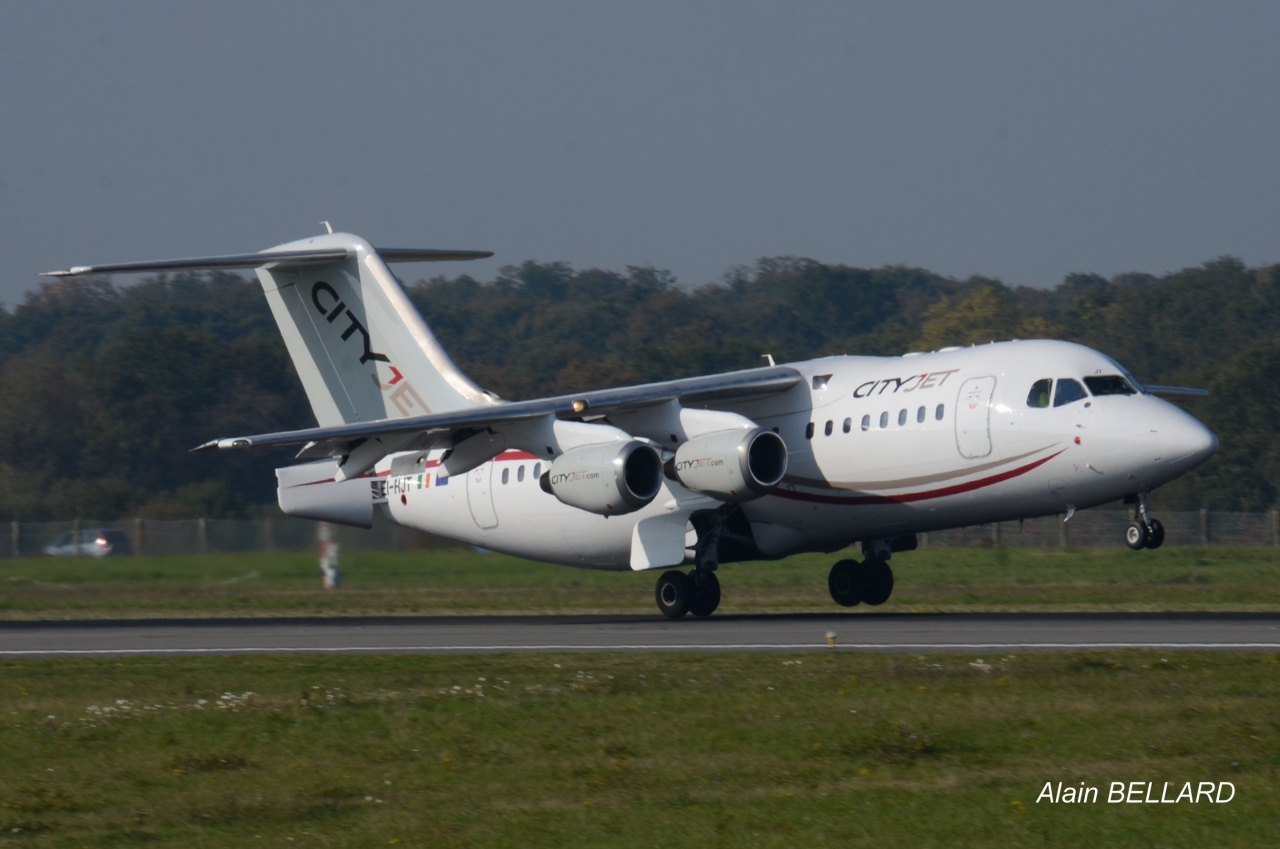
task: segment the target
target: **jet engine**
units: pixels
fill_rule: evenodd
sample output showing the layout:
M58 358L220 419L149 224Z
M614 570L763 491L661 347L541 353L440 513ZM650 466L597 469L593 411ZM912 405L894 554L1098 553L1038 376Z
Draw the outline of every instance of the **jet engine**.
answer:
M787 465L787 448L780 436L772 431L757 427L749 430L738 429L711 433L692 438L681 445L667 465L667 473L689 489L728 502L748 501L765 495L782 481Z
M643 508L656 497L662 485L662 463L656 448L641 442L632 440L589 445L568 450L554 460L542 480L542 487L564 503L587 511L605 516L627 514Z

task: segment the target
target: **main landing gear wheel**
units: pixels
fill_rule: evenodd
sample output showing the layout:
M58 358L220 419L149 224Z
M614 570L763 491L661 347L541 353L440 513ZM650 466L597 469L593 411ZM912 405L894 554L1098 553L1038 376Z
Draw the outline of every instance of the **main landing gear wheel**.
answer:
M834 564L829 574L828 584L831 597L836 603L846 607L856 606L862 601L857 577L858 563L853 560L843 560Z
M683 572L672 570L661 574L655 586L655 600L659 609L666 618L675 620L679 618L689 611L689 602L693 592L693 586L689 578Z
M876 560L863 563L863 579L862 600L865 604L876 606L884 603L891 595L894 583L893 573L888 563Z
M659 609L667 619L677 619L689 613L697 617L707 617L716 610L721 600L720 584L714 573L709 571L697 571L687 574L671 569L660 576L655 586L655 600Z
M829 591L834 601L842 606L851 607L864 602L872 606L883 604L891 595L894 583L893 571L884 560L869 559L861 563L853 560L841 560L831 568L828 581Z
M709 571L696 571L687 577L694 591L688 603L688 612L696 617L705 617L713 613L720 603L721 591L718 579L714 573Z

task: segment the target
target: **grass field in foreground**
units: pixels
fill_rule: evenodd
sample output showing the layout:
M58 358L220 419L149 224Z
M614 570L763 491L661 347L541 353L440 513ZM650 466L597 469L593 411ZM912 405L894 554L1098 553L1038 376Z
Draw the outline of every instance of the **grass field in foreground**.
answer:
M343 588L323 591L316 556L303 553L245 554L107 559L53 558L0 561L0 618L103 618L153 616L253 616L523 613L655 613L651 592L657 573L593 572L452 548L404 553L350 553L342 561ZM1280 549L1179 548L1134 552L1118 547L1100 550L984 549L931 549L896 555L892 562L897 580L893 596L881 611L1021 611L1280 610ZM774 563L728 564L719 570L724 595L720 613L836 612L825 588L832 562L853 552L831 555L802 555Z
M0 660L0 845L31 847L178 846L668 847L1273 846L1280 842L1280 659L1274 654L1109 652L994 656L774 655L665 655L453 656ZM1110 783L1138 781L1180 788L1184 782L1231 782L1235 797L1226 804L1107 804ZM1046 782L1099 787L1096 804L1036 802Z

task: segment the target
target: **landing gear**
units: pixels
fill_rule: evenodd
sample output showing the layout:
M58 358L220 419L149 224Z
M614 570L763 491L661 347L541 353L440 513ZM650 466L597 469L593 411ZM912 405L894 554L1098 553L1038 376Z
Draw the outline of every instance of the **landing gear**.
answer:
M672 570L664 573L660 576L655 586L655 600L659 609L667 619L678 619L688 612L689 601L692 594L692 585L688 577L683 572Z
M1148 535L1147 547L1151 549L1159 548L1163 543L1165 536L1164 528L1161 522L1157 519L1151 519L1148 526L1149 536Z
M834 564L829 574L828 585L831 596L836 603L848 607L856 606L862 601L857 573L860 565L856 560L843 560Z
M696 617L705 617L714 612L720 603L721 595L720 584L714 572L696 570L688 576L693 588L693 594L688 606L688 612Z
M659 609L667 619L677 619L689 613L697 617L708 617L718 606L721 596L720 585L713 571L696 569L687 574L676 570L669 570L660 576L655 586L655 600Z
M1148 506L1148 492L1144 491L1126 499L1126 503L1134 504L1134 520L1127 525L1125 531L1125 541L1127 546L1134 550L1140 550L1144 548L1155 549L1161 546L1165 538L1165 531L1161 521L1150 517Z
M890 550L887 546L874 543L864 545L865 561L845 560L837 562L830 571L828 581L829 592L836 603L849 608L863 602L872 606L884 603L892 593L894 579L892 571L887 562Z

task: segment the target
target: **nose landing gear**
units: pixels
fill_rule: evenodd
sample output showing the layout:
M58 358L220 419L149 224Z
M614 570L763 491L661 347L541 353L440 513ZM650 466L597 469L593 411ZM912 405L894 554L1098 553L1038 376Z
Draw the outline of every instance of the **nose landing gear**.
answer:
M1159 520L1150 517L1148 506L1148 491L1143 491L1126 499L1126 503L1134 504L1134 520L1127 525L1125 531L1125 544L1133 550L1140 550L1144 548L1155 549L1161 546L1165 537L1164 527Z

